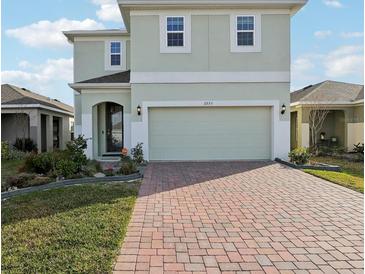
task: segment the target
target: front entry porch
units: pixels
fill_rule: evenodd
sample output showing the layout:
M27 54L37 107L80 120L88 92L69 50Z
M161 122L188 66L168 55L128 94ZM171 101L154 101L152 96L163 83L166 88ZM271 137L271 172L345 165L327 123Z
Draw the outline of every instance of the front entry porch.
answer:
M124 107L118 103L112 102L103 102L93 106L92 114L93 124L93 138L94 158L100 160L109 160L113 161L119 158L121 151L125 144L124 127L125 122L124 115Z

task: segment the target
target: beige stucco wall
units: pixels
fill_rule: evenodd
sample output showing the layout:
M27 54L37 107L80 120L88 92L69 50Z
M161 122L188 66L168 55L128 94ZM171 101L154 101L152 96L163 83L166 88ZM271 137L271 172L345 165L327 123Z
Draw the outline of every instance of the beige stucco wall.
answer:
M290 63L290 15L276 14L262 14L262 51L257 53L232 53L230 50L230 15L191 15L191 40L192 48L191 53L185 54L160 54L160 36L159 15L131 16L131 46L133 50L131 52L131 69L136 72L177 71L289 71Z
M96 106L101 103L108 102L113 102L123 106L124 126L124 144L129 150L131 141L130 117L131 117L131 93L130 89L99 89L96 91L95 89L81 91L81 104L82 112L81 117L82 125L79 132L84 135L88 140L87 156L96 158L105 151L103 148L99 148L99 144L104 145L106 143L98 139L102 136L100 132L103 130L103 123L99 123L101 118L98 119L98 113L102 114L102 109L98 110Z
M132 84L132 99L131 103L132 107L132 121L141 121L141 116L137 115L136 106L142 105L143 101L178 101L211 100L278 100L280 105L284 104L288 106L289 104L289 83L208 83L204 84ZM280 115L280 120L285 121L289 121L289 110L284 115Z
M114 38L106 37L99 37L96 42L91 40L93 39L89 37L90 41L83 41L75 40L74 45L74 82L77 82L93 78L116 73L119 71L117 70L105 70L105 41L121 40L123 42L122 51L122 66L121 70L126 70L130 68L130 44L129 37L124 36L112 37Z

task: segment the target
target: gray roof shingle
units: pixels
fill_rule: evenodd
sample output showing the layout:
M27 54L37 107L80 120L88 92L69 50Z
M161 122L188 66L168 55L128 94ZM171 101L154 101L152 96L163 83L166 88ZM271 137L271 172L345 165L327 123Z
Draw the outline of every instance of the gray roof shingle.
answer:
M98 77L86 80L79 82L77 82L78 84L83 83L129 83L130 81L130 70L126 70L128 71L124 71L117 73L100 77Z
M362 85L340 82L327 80L327 81L322 82L314 85L308 86L302 89L292 92L290 96L291 103L302 102L353 102L364 98L364 86Z
M73 113L74 111L73 107L63 103L55 99L52 99L48 97L40 95L30 91L27 89L8 84L1 84L1 105L26 104L40 104L46 106Z

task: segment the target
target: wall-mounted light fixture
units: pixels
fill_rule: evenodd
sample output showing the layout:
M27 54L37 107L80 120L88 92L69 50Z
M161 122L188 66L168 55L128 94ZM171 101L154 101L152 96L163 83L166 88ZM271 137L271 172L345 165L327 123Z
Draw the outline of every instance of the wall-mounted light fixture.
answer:
M139 104L137 107L137 113L139 117L141 114L141 107Z
M284 103L281 108L281 114L284 114L286 111L286 106Z

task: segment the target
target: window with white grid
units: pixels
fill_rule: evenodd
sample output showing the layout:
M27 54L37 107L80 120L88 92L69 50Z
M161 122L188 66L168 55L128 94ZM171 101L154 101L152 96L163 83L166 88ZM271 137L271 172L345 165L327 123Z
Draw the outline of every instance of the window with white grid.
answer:
M185 32L184 18L183 16L179 16L177 17L167 17L166 19L166 23L167 43L167 47L184 47L184 34L185 36L184 30Z
M237 46L254 46L255 40L255 17L253 16L237 16L236 19L236 32L237 30L236 40Z

